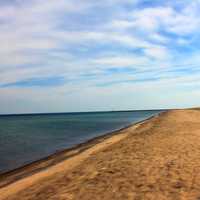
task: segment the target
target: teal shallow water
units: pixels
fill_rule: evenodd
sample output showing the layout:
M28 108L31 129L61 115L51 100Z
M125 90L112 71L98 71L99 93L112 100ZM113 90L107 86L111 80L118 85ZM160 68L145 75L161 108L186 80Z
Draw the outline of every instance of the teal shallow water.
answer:
M160 110L152 110L150 111L131 111L109 112L76 113L46 114L18 115L0 116L0 172L5 172L11 170L47 156L53 153L73 146L86 141L90 139L124 127L150 117L162 111Z

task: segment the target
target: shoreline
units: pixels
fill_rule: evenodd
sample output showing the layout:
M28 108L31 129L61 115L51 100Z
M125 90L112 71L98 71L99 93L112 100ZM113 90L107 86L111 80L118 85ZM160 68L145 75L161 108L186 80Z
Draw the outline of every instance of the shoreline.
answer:
M64 154L64 156L55 156L54 165L45 168L50 162L44 162L44 165L40 165L40 170L36 173L31 174L29 170L24 170L28 175L4 187L0 188L0 200L44 200L48 199L55 200L71 200L80 199L84 200L93 199L101 200L120 199L132 199L137 200L142 199L157 200L155 199L170 200L178 199L189 200L199 199L200 195L200 175L199 171L200 163L199 159L200 155L200 113L199 109L177 109L160 113L126 128L107 135L103 139L95 140L89 145L82 149L72 151L69 157L57 163L55 162L62 158L70 154ZM8 182L14 179L7 179Z
M67 160L82 153L83 152L95 146L96 145L101 143L111 138L116 135L123 134L122 132L125 131L130 128L141 124L152 119L153 118L158 116L162 113L167 111L161 111L161 112L145 119L137 122L132 123L129 125L119 129L109 132L103 134L103 135L95 137L85 141L85 142L72 146L72 147L57 151L49 155L42 158L16 168L2 173L0 173L0 189L1 189L24 178L31 176L49 168L60 163L65 160Z

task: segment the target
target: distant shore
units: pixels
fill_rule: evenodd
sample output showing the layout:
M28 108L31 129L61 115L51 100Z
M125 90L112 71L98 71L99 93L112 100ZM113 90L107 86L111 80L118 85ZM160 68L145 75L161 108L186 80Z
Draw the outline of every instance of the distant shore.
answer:
M0 180L0 199L3 200L19 200L68 199L137 199L156 199L171 200L178 199L197 200L200 196L200 175L199 171L200 163L199 159L200 155L200 111L196 109L187 109L185 110L173 110L164 112L148 119L117 131L91 140L74 148L60 152L41 160L13 171L1 175Z

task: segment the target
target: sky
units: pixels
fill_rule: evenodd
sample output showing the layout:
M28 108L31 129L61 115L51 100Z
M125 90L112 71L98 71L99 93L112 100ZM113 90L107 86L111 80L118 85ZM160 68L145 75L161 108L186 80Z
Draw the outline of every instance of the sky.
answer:
M142 109L177 108L200 106L200 0L194 0L103 0L99 1L91 0L28 0L2 0L0 4L0 114L17 113L48 112L64 112Z

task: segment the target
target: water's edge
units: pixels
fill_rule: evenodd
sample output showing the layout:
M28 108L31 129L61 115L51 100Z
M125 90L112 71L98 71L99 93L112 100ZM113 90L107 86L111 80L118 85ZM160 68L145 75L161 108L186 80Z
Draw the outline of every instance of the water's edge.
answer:
M150 120L155 117L166 111L163 111L159 113L140 121L132 123L127 126L125 126L122 128L103 134L103 135L92 138L82 143L73 146L73 147L58 151L42 158L34 161L27 164L11 170L1 173L0 174L0 188L4 187L18 180L28 176L32 175L49 167L59 163L63 161L64 160L77 155L86 150L103 141L113 136L113 135L122 134L121 132L135 125L143 123Z

